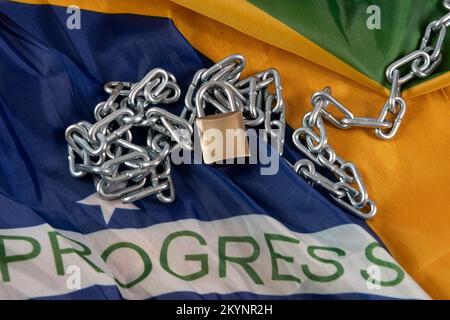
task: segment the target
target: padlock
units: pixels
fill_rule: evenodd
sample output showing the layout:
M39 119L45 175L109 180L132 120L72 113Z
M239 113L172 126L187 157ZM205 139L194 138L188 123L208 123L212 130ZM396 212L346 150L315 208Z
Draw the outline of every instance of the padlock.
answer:
M243 115L242 111L238 109L233 88L229 83L218 81L211 81L202 85L199 89L195 97L197 116L195 123L198 131L203 158L205 163L209 164L230 159L248 157L250 155L247 137L245 130ZM225 94L228 104L226 108L230 112L221 113L205 116L206 101L205 97L210 89L216 89L220 90Z

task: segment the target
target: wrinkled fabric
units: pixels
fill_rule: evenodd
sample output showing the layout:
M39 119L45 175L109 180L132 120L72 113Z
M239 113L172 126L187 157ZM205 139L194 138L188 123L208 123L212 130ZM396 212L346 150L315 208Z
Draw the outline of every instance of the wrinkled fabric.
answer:
M65 26L67 15L64 8L52 6L35 6L20 4L0 3L0 70L2 78L0 85L0 228L4 232L20 235L20 229L42 226L64 233L66 237L80 237L101 251L95 237L106 230L118 230L115 236L119 237L120 231L135 230L162 226L166 223L195 220L200 229L204 222L214 222L254 215L274 219L274 228L295 234L310 234L348 225L357 226L358 234L380 240L366 225L339 208L298 176L283 159L280 163L280 171L274 176L260 176L260 166L210 166L202 165L173 167L173 175L177 197L176 203L168 206L149 199L137 202L139 211L116 209L109 223L105 222L98 207L81 205L77 202L96 192L90 179L75 179L69 176L64 131L67 126L82 119L93 121L92 111L95 105L105 97L101 87L106 81L115 80L135 81L155 66L165 68L174 73L184 93L196 69L212 64L195 50L198 49L208 57L214 57L197 46L191 47L184 37L191 41L189 36L176 30L177 20L133 15L110 15L83 11L82 30L68 31ZM100 280L104 284L67 295L62 293L53 296L63 298L79 298L85 296L91 298L147 297L177 297L177 295L155 295L145 286L124 291L111 284L113 278L109 274ZM11 283L2 282L0 290L16 297L26 296L28 292L22 292ZM412 296L426 299L426 294L406 275L406 288L410 288ZM276 61L260 60L261 53L254 57L246 54L251 63L250 70L269 62L278 67ZM368 295L356 292L349 296L328 294L329 298L380 298L376 294ZM286 147L286 158L291 161L301 158L289 143ZM218 51L233 34L230 30L213 47ZM251 235L262 227L244 223L240 226ZM247 298L253 296L237 292L232 294L220 294L224 297ZM181 100L167 109L177 114L182 110ZM223 56L243 45L237 42L223 51ZM224 27L204 29L204 35L210 35ZM302 110L290 107L287 114L290 118ZM310 298L315 296L290 293L291 298ZM141 295L133 291L145 290L147 295ZM351 242L351 238L346 238L337 242ZM187 292L188 297L197 297L193 292ZM179 11L188 17L193 13ZM405 294L405 289L399 289L398 294ZM290 102L292 92L286 91ZM328 297L324 291L319 297ZM200 295L207 299L215 296ZM183 18L177 23L187 23ZM354 285L348 280L348 288ZM306 92L302 99L307 100Z

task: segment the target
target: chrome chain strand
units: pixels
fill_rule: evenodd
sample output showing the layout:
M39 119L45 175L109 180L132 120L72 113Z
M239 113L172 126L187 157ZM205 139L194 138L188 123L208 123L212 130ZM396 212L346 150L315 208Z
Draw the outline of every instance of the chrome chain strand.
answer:
M338 128L347 129L354 127L373 128L378 138L384 140L392 139L397 133L406 112L407 105L401 94L401 87L415 78L426 78L432 75L442 61L442 48L450 23L450 12L442 17L429 23L426 29L419 48L391 64L386 71L386 77L391 86L390 95L377 118L365 117L355 117L353 113L331 95L331 89L327 88L313 95L311 102L314 109L304 116L301 128L295 131L292 138L294 144L308 159L299 160L294 166L294 170L301 175L309 182L327 191L334 200L342 207L354 215L365 220L370 219L376 215L377 208L374 202L369 199L364 183L355 165L337 156L335 151L328 143L327 131L324 125L324 120L328 121ZM335 177L334 182L316 171L316 166L321 167L329 171L330 175ZM328 110L332 106L343 116L338 117ZM443 0L443 6L450 11L450 0ZM409 70L405 74L400 72L409 66ZM388 116L394 120L388 120Z
M447 31L450 26L450 12L442 17L428 24L418 49L410 53L391 64L386 71L386 79L391 85L390 95L380 112L377 118L369 117L355 117L351 111L338 103L334 103L337 108L343 115L339 120L330 112L326 110L321 111L324 118L328 119L332 124L341 129L348 129L354 127L373 128L378 138L384 140L389 140L395 137L398 131L407 109L407 105L401 94L403 85L417 78L429 78L442 62L442 47L447 34ZM444 5L447 10L450 10L450 0L445 0ZM403 74L400 72L409 66L409 70ZM390 121L388 118L394 118Z
M379 114L378 121L382 122L386 122L387 117L390 116L394 118L390 128L383 128L379 127L375 129L376 136L383 140L390 140L396 135L406 111L407 105L401 95L401 87L416 78L427 78L431 76L441 63L443 58L442 51L442 47L446 38L447 32L450 25L450 12L436 20L430 22L426 28L422 39L419 48L394 62L386 69L386 79L391 85L391 92L389 98ZM443 6L450 11L450 0L443 0ZM407 68L409 65L409 69L405 74L401 74L401 70Z
M336 107L342 114L346 115L350 112L331 95L331 89L325 88L324 90L314 94L311 102L314 109L305 115L302 122L302 126L294 132L292 139L294 144L308 159L299 160L294 166L294 171L304 177L311 185L319 187L327 191L334 200L342 207L359 218L366 220L371 218L376 214L377 208L374 202L370 200L363 180L357 168L353 163L349 162L338 156L335 151L328 143L327 131L323 120L326 119L332 123L336 120L334 116L331 116L327 108L332 105ZM329 172L330 176L334 176L334 181L328 178L316 171L316 166L323 168Z
M348 129L352 127L356 127L373 128L377 137L383 140L389 140L395 137L398 131L406 112L407 106L405 101L402 97L402 86L410 82L416 78L426 78L431 76L441 63L443 58L442 53L442 47L446 38L447 32L450 25L450 12L439 19L431 22L427 26L420 44L419 49L413 51L389 65L385 74L387 80L391 85L390 95L380 112L377 118L367 117L356 117L348 109L342 110L345 116L340 119L336 119L331 113L325 111L324 117L331 121L337 127L343 129ZM450 11L450 0L444 0L443 4L446 9ZM409 70L404 69L409 67Z

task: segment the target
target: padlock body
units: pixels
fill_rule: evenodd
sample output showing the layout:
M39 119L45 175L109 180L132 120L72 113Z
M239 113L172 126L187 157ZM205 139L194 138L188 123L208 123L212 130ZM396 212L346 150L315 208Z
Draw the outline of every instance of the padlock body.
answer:
M246 134L242 111L233 112L211 115L196 119L196 125L199 135L204 163L210 164L229 159L246 157L250 156L247 136Z

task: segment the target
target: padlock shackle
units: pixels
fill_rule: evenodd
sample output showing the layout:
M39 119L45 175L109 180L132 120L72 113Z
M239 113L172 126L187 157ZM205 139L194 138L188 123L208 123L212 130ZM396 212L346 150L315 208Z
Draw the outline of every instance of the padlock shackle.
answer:
M232 85L226 82L220 81L211 81L203 84L199 89L196 94L195 99L196 111L199 118L205 117L205 111L204 111L206 103L204 96L210 89L215 88L220 88L225 94L228 101L229 108L230 112L238 111L238 109Z

